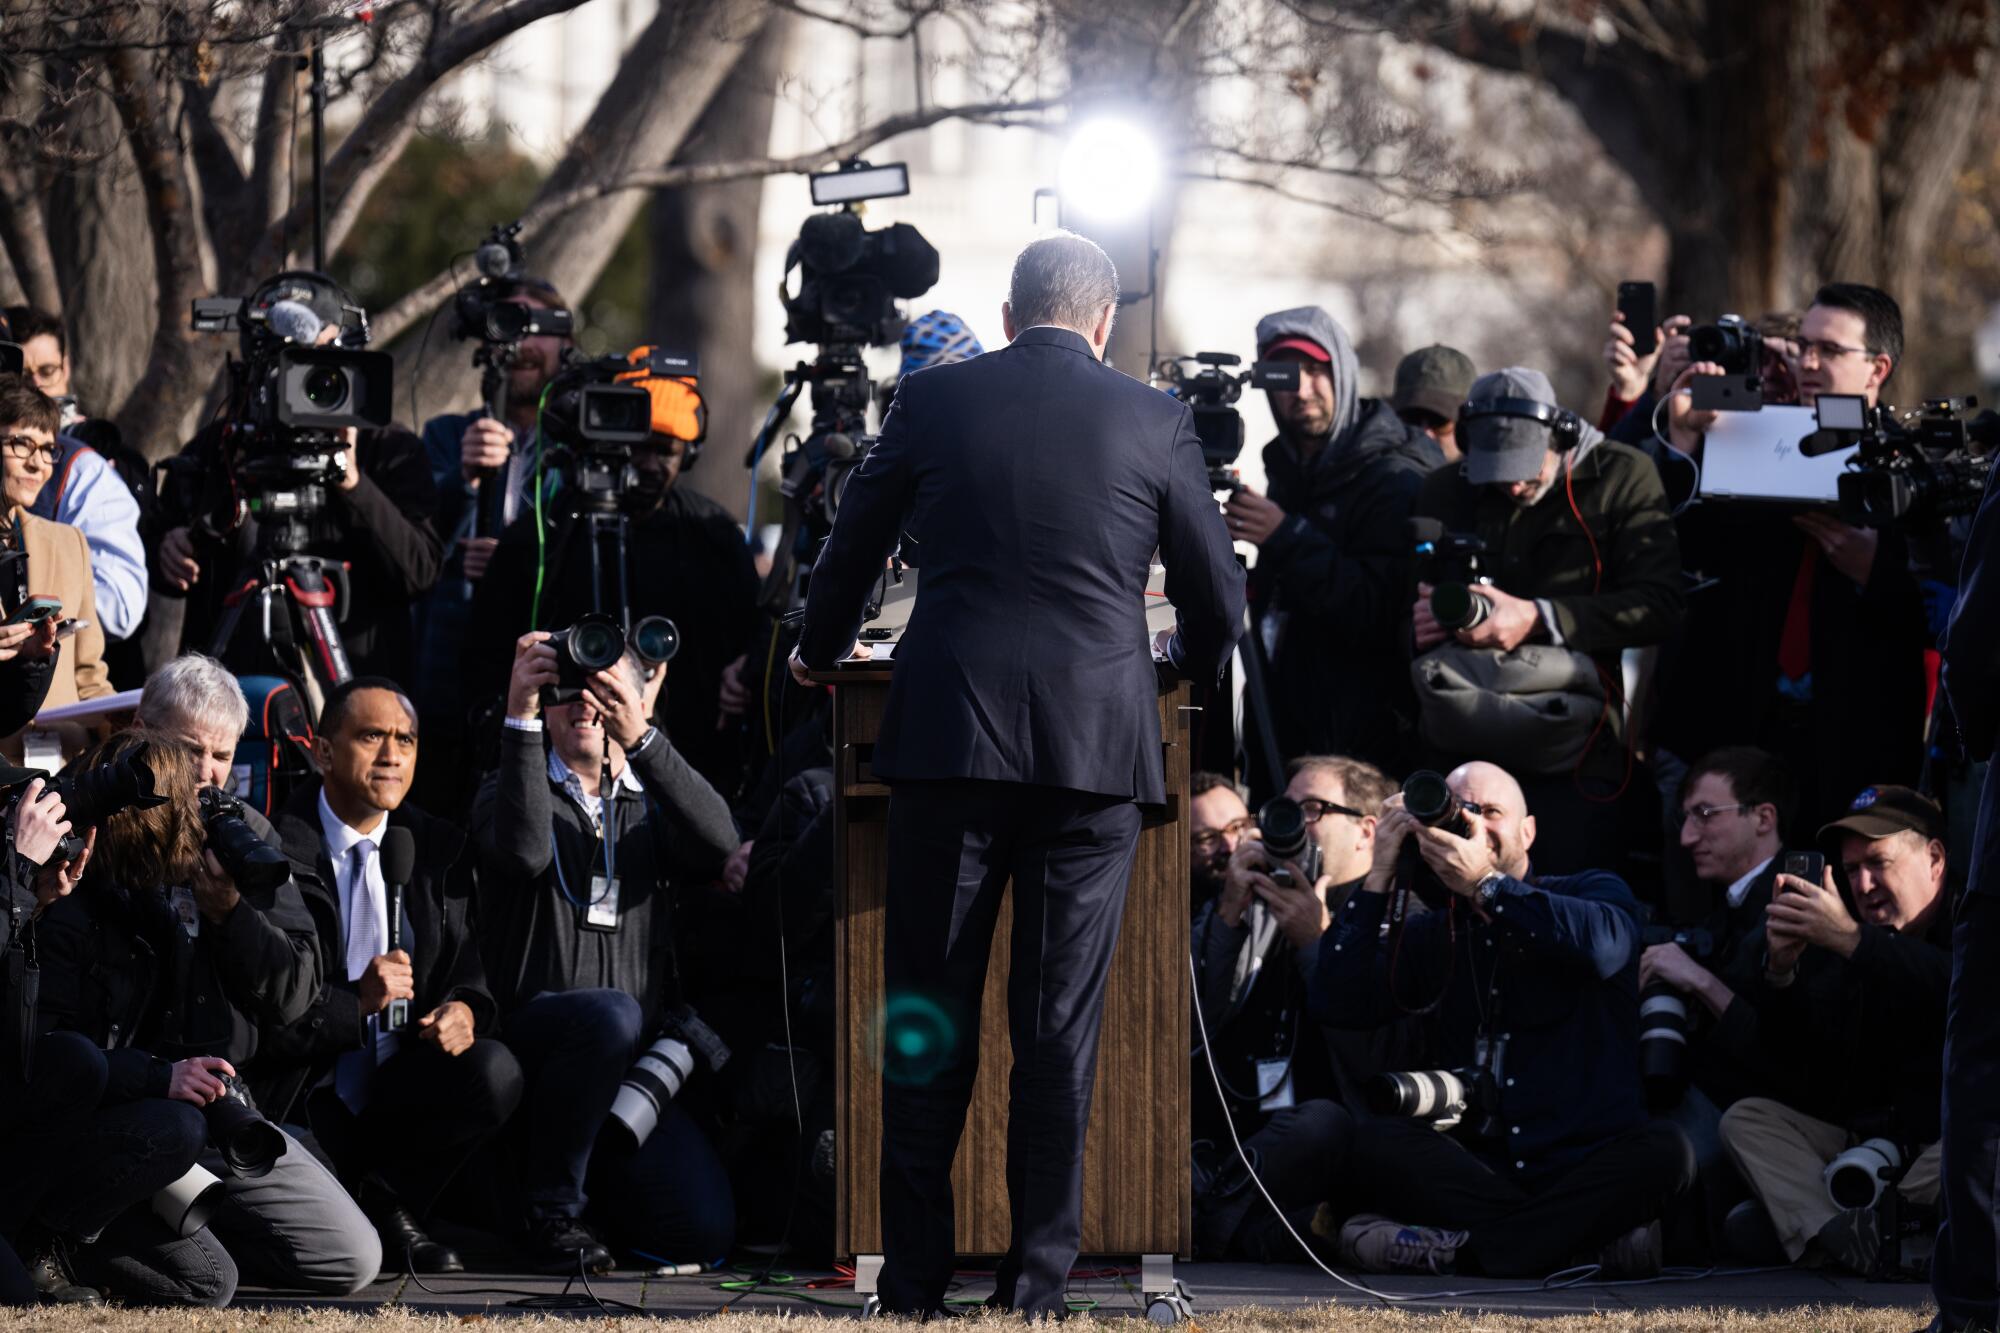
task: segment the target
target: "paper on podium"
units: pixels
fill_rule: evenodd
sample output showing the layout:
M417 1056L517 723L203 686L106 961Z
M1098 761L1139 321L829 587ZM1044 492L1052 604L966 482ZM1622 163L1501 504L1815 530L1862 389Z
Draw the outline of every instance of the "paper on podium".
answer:
M863 625L863 636L878 636L886 631L886 637L864 637L871 651L870 658L844 658L839 666L859 669L871 664L893 660L895 646L907 626L915 603L919 570L908 569L900 582L890 582L882 595L881 615ZM1165 567L1155 564L1149 570L1145 596L1146 633L1149 642L1162 630L1174 628L1176 621L1175 611L1164 595Z

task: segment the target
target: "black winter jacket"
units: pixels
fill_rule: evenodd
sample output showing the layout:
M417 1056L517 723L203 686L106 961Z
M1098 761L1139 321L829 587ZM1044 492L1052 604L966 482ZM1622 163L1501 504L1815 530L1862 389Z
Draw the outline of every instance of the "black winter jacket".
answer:
M1400 420L1382 400L1361 400L1354 425L1304 465L1282 436L1267 444L1263 453L1271 500L1288 513L1285 522L1260 548L1249 591L1258 622L1278 621L1269 684L1277 736L1288 757L1304 753L1335 753L1361 758L1396 771L1415 712L1407 658L1398 632L1407 615L1411 547L1407 526L1423 477L1444 460L1435 440Z

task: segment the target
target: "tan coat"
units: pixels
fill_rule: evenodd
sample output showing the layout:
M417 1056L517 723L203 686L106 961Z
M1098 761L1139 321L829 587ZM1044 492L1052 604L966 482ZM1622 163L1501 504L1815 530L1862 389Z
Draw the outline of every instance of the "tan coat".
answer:
M29 596L60 599L63 618L79 619L84 625L60 646L60 657L42 708L52 708L115 693L103 661L104 637L96 612L89 548L84 534L74 526L46 520L16 508L6 517L9 528L18 516L28 557Z

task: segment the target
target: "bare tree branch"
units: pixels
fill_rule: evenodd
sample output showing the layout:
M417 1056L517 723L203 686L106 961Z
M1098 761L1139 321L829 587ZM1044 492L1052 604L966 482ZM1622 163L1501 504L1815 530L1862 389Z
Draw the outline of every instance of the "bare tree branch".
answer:
M39 191L35 188L31 174L8 153L0 153L0 239L29 304L53 313L60 313L63 305L54 257L50 245Z

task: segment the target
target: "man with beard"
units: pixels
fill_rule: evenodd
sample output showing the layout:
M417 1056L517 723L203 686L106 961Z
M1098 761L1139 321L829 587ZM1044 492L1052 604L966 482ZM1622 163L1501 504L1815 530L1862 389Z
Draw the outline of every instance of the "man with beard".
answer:
M1223 774L1205 771L1194 774L1191 780L1190 815L1190 862L1191 884L1190 912L1198 913L1221 892L1228 863L1242 842L1253 835L1256 826L1238 786Z
M723 669L748 650L755 614L756 574L740 526L719 504L676 482L699 457L702 419L692 381L636 370L622 379L647 390L654 404L651 435L631 450L632 483L618 498L628 521L624 578L632 621L659 614L676 623L681 646L671 665L672 681L654 718L683 757L726 796L739 786L740 732L725 730L718 722ZM566 485L544 506L543 531L530 511L509 527L475 596L466 662L473 698L484 698L503 693L517 639L531 629L560 630L594 609L616 616L618 577L607 559L604 568L605 605L595 605L590 527L577 501L581 495ZM643 367L648 347L632 352L634 367Z
M1676 1125L1646 1120L1638 1079L1638 906L1618 876L1595 870L1567 876L1540 875L1529 866L1539 827L1515 778L1493 764L1472 762L1445 779L1471 836L1419 824L1394 795L1375 829L1372 868L1325 933L1310 982L1311 1012L1321 1022L1351 1028L1380 1027L1408 1013L1434 1010L1435 1069L1462 1071L1469 1096L1463 1116L1449 1134L1418 1115L1375 1118L1357 1124L1351 1153L1353 1196L1364 1208L1394 1210L1397 1221L1369 1211L1350 1218L1338 1234L1342 1258L1365 1270L1524 1276L1547 1273L1600 1250L1607 1269L1646 1276L1660 1269L1659 1216L1693 1178L1692 1151ZM1397 888L1406 846L1413 843L1444 898L1435 911L1404 917Z
M1664 642L1678 629L1682 612L1681 569L1676 535L1658 473L1643 453L1615 443L1559 405L1547 375L1515 366L1478 378L1461 413L1459 436L1464 462L1432 472L1423 482L1414 513L1483 543L1482 572L1491 582L1477 586L1470 609L1481 614L1456 629L1440 624L1431 601L1434 585L1421 581L1411 608L1424 741L1433 758L1446 762L1486 756L1506 762L1546 821L1539 864L1561 874L1613 864L1625 849L1616 803L1645 785L1633 778L1622 683L1622 651ZM1517 655L1525 645L1543 645L1560 651ZM1566 702L1560 713L1546 702L1554 694Z
M1303 753L1338 753L1397 770L1411 710L1407 663L1395 639L1411 548L1405 525L1424 474L1445 460L1437 442L1382 401L1359 397L1359 362L1345 329L1320 307L1303 307L1270 314L1257 324L1258 357L1297 363L1300 387L1268 395L1280 434L1263 449L1269 497L1246 487L1232 494L1224 511L1231 537L1259 548L1250 590L1255 620L1271 658L1267 684L1278 744L1287 759ZM1270 766L1252 762L1246 771L1264 773Z

